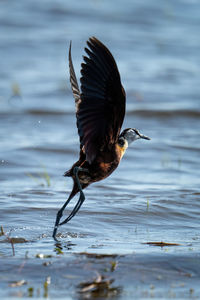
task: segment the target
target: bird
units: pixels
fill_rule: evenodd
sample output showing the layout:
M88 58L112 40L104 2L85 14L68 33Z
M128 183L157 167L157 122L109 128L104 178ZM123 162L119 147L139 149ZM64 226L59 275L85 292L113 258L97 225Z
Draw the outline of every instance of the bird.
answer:
M73 65L71 53L72 43L70 41L69 52L69 70L71 87L75 101L76 111L76 121L80 143L80 149L79 158L72 166L69 170L64 173L64 176L72 178L73 182L72 190L67 200L57 213L53 234L54 241L57 241L56 235L58 227L64 225L73 218L78 211L85 200L85 196L83 190L91 184L107 178L118 166L126 150L130 144L136 140L141 139L150 140L150 138L142 134L135 128L128 128L121 131L122 126L125 114L126 96L121 80L117 65L113 56L107 47L99 40L95 37L91 37L87 40L85 50L86 55L83 56L83 62L81 65L80 89L79 87ZM68 217L61 222L64 210L71 200L79 192L79 199Z

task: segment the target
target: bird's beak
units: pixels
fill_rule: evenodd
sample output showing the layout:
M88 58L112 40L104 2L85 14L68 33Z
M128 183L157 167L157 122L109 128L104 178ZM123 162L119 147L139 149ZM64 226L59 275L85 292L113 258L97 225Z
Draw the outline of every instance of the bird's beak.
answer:
M149 137L142 134L140 134L140 138L148 140L151 140Z

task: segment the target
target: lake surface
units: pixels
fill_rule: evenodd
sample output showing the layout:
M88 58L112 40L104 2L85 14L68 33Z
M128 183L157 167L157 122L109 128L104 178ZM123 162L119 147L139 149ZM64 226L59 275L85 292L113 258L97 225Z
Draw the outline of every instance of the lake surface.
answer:
M78 284L83 281L88 281L100 274L113 279L116 290L96 295L97 299L112 297L119 299L176 298L198 298L200 294L199 280L200 276L200 129L200 34L200 5L198 1L133 1L79 1L27 1L1 1L0 6L0 192L0 222L5 234L0 237L0 299L32 296L36 298L83 299L95 296L77 292ZM59 228L58 233L61 243L56 245L51 236L57 211L63 204L71 191L72 180L62 176L79 157L79 142L76 126L74 101L69 83L68 60L68 47L71 39L73 60L78 79L86 40L91 36L95 36L105 43L115 57L127 96L127 110L123 128L132 127L151 137L151 141L137 141L130 146L116 171L106 180L92 185L85 190L86 200L78 214L67 224ZM24 279L28 283L19 287L9 287L10 282ZM179 245L161 247L147 244L160 241ZM48 275L51 279L46 295L43 285ZM106 254L106 257L87 256L87 253ZM76 198L65 211L66 216L75 204ZM10 238L16 238L13 250ZM43 266L44 261L50 261L49 265Z

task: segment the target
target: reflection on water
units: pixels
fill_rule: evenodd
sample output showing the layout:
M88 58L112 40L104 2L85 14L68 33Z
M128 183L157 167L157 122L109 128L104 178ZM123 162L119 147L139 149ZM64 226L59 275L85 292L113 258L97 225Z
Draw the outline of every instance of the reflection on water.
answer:
M60 0L55 3L51 1L13 1L0 3L1 46L0 51L1 62L0 75L0 144L0 193L1 213L0 222L6 234L29 242L15 244L15 254L18 259L24 258L26 252L32 258L37 252L54 255L55 246L51 236L57 211L67 198L71 188L71 179L61 176L78 157L79 148L74 109L74 100L70 90L67 57L69 43L72 39L72 52L74 63L78 76L85 42L90 35L95 35L109 47L116 59L127 95L127 111L124 127L134 127L152 138L150 142L137 141L127 151L119 167L108 179L90 186L86 191L86 201L77 216L59 230L64 256L70 252L76 253L83 252L127 254L135 253L147 258L153 255L187 255L192 253L194 258L199 251L199 225L200 195L199 186L200 170L199 166L200 136L199 129L200 103L199 66L199 1L158 2L133 1L118 1L113 6L113 2L101 1L66 1ZM4 258L12 255L12 248L2 235L1 240L0 255ZM181 244L168 249L150 246L144 243L161 241ZM75 202L72 202L65 213L68 214ZM190 265L192 271L195 277L196 269Z

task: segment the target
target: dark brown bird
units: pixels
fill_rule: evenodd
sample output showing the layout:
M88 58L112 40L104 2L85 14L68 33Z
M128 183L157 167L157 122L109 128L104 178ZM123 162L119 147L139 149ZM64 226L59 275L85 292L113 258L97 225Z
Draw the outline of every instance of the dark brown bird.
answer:
M117 167L125 151L131 142L141 138L147 140L151 139L141 134L138 130L129 128L120 133L125 113L126 95L120 79L120 75L115 60L107 47L94 37L87 41L88 48L84 48L87 55L83 57L84 61L81 65L81 92L79 89L71 57L71 42L69 50L69 59L70 81L76 105L76 112L78 132L80 139L80 155L79 160L63 175L73 178L73 188L68 199L60 210L58 211L53 234L54 239L56 240L57 227L66 223L77 213L85 199L83 191L89 184L99 181L109 176ZM79 191L80 195L79 199L73 210L65 220L60 222L64 209L70 201Z

